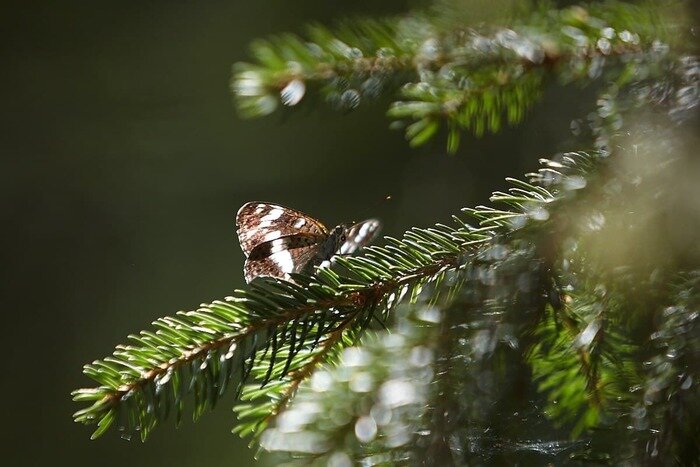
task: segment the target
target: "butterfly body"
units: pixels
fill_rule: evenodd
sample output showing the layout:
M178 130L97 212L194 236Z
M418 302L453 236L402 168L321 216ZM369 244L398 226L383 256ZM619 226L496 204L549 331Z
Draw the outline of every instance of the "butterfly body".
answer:
M242 206L236 217L238 238L246 258L244 270L245 278L248 283L258 276L271 276L289 280L292 273L313 273L314 268L330 260L337 254L350 254L370 242L378 233L380 225L379 221L372 219L349 226L342 224L329 231L323 224L309 216L298 211L275 204L262 202L250 202Z

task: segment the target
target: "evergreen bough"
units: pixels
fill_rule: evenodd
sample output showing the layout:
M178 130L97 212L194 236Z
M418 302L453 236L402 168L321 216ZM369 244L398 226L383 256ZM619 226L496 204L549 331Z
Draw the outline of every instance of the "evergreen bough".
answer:
M451 0L397 19L348 21L332 30L316 24L305 38L286 34L253 44L254 63L236 64L231 84L238 110L246 117L264 116L281 106L296 107L314 94L345 110L390 90L398 96L387 112L395 124L403 125L410 144L423 145L446 127L448 153L456 151L463 130L479 135L521 122L549 81L591 83L599 94L588 116L571 127L588 150L555 155L522 179L508 179L511 189L492 194L492 205L466 209L448 225L409 229L400 239L388 237L354 257L339 257L334 265L287 281L263 278L221 300L154 321L153 328L129 336L129 344L117 346L112 355L85 366L84 371L98 386L74 391L74 399L88 404L74 415L77 422L97 425L96 438L112 426L145 439L160 422L172 417L179 424L186 412L198 419L230 389L238 393L236 432L249 437L263 450L302 458L301 463L387 465L589 461L632 465L671 462L689 465L700 459L700 259L696 232L678 223L700 219L693 187L700 66L677 13L686 5L674 1L639 5L610 2L558 9L550 4L518 9L489 24L470 24L467 1Z

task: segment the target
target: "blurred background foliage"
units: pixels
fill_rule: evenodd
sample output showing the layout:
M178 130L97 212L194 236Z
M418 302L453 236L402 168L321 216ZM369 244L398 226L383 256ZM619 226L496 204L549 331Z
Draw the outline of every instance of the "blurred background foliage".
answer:
M504 178L537 169L537 158L577 148L569 125L588 111L597 89L548 83L522 125L479 139L464 135L456 157L445 157L444 140L409 150L401 133L388 131L384 110L391 100L387 97L345 114L318 105L260 120L240 120L234 110L228 85L231 63L249 59L248 46L253 39L282 31L300 31L309 21L327 24L347 15L375 16L401 13L423 2L307 1L299 2L152 2L148 3L14 2L5 7L2 50L5 61L3 79L1 202L7 243L1 252L8 356L3 389L7 427L2 441L12 447L5 459L12 465L41 465L61 459L80 465L244 465L253 461L245 442L228 433L234 422L231 395L221 403L222 408L176 430L167 423L144 445L109 436L90 443L87 430L73 424L68 415L76 409L66 394L86 381L75 369L96 356L108 354L116 342L155 318L221 296L242 285L242 257L234 235L233 216L242 203L259 198L293 206L329 223L372 216L382 218L388 235L397 235L412 226L445 222L461 208L485 202L492 191L505 187ZM495 10L512 8L513 1L469 2L469 21L489 20Z

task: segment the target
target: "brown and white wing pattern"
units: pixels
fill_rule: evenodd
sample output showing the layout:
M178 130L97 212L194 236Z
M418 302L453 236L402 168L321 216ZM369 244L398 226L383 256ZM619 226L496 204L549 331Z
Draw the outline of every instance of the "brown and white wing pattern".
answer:
M290 274L302 272L306 265L315 258L318 252L318 244L292 248L274 248L269 255L265 256L252 255L246 259L244 270L245 281L249 283L257 277L264 276L276 277L281 279L290 280ZM281 242L294 237L285 237L280 239L274 240L269 243Z
M328 230L322 223L303 213L280 205L263 202L249 202L241 207L236 216L237 233L241 247L247 257L256 246L269 241L297 234L310 234L324 237L328 235Z
M381 228L381 222L375 219L369 219L352 225L348 230L345 241L340 246L337 253L341 255L347 255L353 253L367 245L376 238Z

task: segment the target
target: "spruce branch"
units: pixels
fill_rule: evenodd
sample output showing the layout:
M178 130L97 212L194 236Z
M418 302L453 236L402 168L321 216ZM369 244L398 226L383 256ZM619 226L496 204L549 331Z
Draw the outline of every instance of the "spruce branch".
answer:
M443 125L448 129L447 152L456 152L462 130L467 130L479 136L487 132L497 132L505 125L518 124L541 93L546 77L553 76L565 82L589 82L602 77L621 88L642 74L660 79L677 57L667 44L677 42L678 31L664 21L665 9L615 2L606 2L585 7L572 7L559 10L544 7L525 18L501 18L502 27L468 27L469 22L457 23L441 14L413 12L410 16L375 20L346 21L333 31L320 26L312 26L306 39L288 34L253 43L251 51L256 63L236 63L231 88L239 111L247 118L270 114L281 104L292 107L300 103L309 88L320 88L322 94L335 108L352 109L364 100L376 98L383 90L400 88L399 99L390 106L388 116L395 121L393 126L406 126L406 136L412 146L419 146L430 140Z
M571 438L578 438L589 429L609 423L620 411L628 397L628 389L638 383L639 379L630 363L637 355L638 350L625 338L625 334L606 315L614 315L616 311L608 300L601 300L591 291L582 290L575 295L568 295L568 302L558 311L550 310L544 321L536 330L537 342L529 351L528 359L533 369L533 377L539 381L538 389L548 395L547 416L551 418L560 426L572 425Z
M443 273L461 267L465 257L496 235L537 217L528 214L553 201L550 191L524 182L514 182L517 186L508 194L497 194L494 199L508 198L506 202L524 211L505 214L499 210L484 208L470 211L484 225L476 229L459 220L456 228L442 225L426 229L415 228L407 232L402 240L388 238L386 247L368 247L363 256L339 258L335 269L318 269L315 276L298 276L295 283L264 279L224 300L154 321L155 330L129 336L132 345L118 346L113 355L85 366L85 373L100 385L96 387L74 391L74 399L93 403L75 414L76 422L99 424L94 436L99 436L116 421L125 431L138 430L144 440L159 422L167 418L173 404L178 423L183 415L185 395L192 394L194 401L194 419L213 407L228 387L234 372L239 371L238 384L245 382L251 375L263 385L289 375L308 375L310 368L303 370L308 358L315 364L324 358L308 357L322 341L321 353L341 344L339 337L346 328L361 331L374 319L382 320L401 298L430 281L439 280ZM587 166L596 157L584 154L566 156L564 163L574 168ZM279 388L291 394L298 382L292 377L287 388Z
M509 179L512 189L494 193L492 200L496 205L464 210L479 223L475 227L456 217L454 227L439 224L430 229L412 229L400 240L388 238L385 246L368 247L362 256L339 259L333 269L318 269L315 276L296 276L296 283L271 280L257 281L227 300L156 322L162 332L144 332L134 338L147 346L119 346L113 356L85 368L89 375L102 368L100 388L76 391L76 399L94 401L94 393L103 396L94 405L76 414L80 422L98 422L98 435L118 418L148 431L167 415L171 403L181 415L184 395L194 394L195 417L214 405L235 370L240 371L244 402L236 408L241 423L235 431L261 436L262 447L295 451L287 441L275 435L280 418L298 393L321 365L337 363L341 350L355 344L373 319L383 321L398 302L426 303L426 310L457 305L449 314L448 336L461 344L446 351L455 360L440 373L464 374L462 388L453 395L443 392L420 412L420 420L434 420L432 407L456 407L441 424L454 428L461 443L474 438L476 430L488 429L492 415L483 412L484 404L464 403L480 399L482 383L474 387L465 382L479 380L479 372L496 354L506 356L513 345L530 348L531 365L550 382L540 387L560 409L547 411L559 423L576 422L573 432L576 437L590 427L615 426L624 417L629 386L642 384L635 362L641 345L629 346L626 328L630 315L649 316L644 310L630 311L641 304L625 302L625 293L638 278L630 272L609 277L605 263L608 259L594 253L596 244L586 237L598 237L602 222L586 213L594 199L601 208L608 206L611 186L616 186L613 197L639 184L640 175L652 187L673 174L667 161L642 166L642 173L619 172L606 152L564 154L554 160L542 160L543 167L526 181ZM478 439L498 451L540 449L536 443L501 435ZM417 452L357 445L350 451L377 459L402 459ZM167 385L157 374L171 374L173 398L161 397L153 384ZM558 442L552 456L578 451L579 444ZM582 389L573 400L550 391L559 387ZM418 439L415 449L440 445L438 438ZM647 231L655 216L633 225L635 231ZM156 355L168 349L172 354L179 345L180 358ZM619 215L619 224L629 232L630 221ZM577 263L577 268L555 266L561 261ZM585 284L598 284L605 277L607 290ZM475 311L469 320L462 313L466 309ZM233 363L223 368L216 366L232 359ZM577 292L561 290L566 283ZM637 188L636 198L646 201ZM652 199L663 200L655 190ZM595 458L584 451L582 459Z

